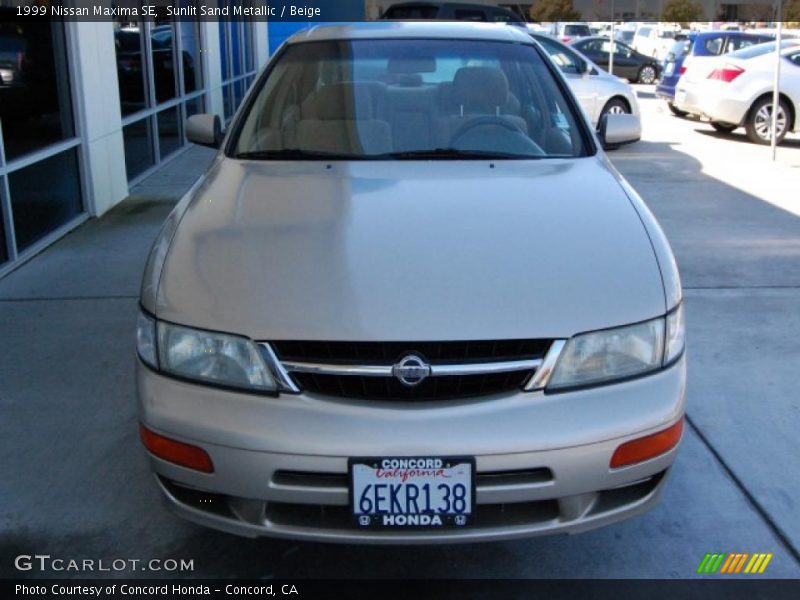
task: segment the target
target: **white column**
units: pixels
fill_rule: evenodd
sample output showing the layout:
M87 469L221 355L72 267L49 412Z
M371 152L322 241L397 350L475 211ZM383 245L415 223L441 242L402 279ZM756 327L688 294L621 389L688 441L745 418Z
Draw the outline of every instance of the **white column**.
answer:
M128 190L122 129L113 26L110 22L73 22L68 24L70 31L70 65L73 75L76 120L83 139L86 177L86 208L88 213L94 216L100 216L128 195Z
M205 112L219 115L224 121L224 109L222 89L222 66L220 52L219 21L203 21L199 22L203 43L203 63L206 91L207 89Z
M256 65L259 70L267 61L269 57L269 42L268 23L265 21L255 21L253 34L254 36L254 50Z

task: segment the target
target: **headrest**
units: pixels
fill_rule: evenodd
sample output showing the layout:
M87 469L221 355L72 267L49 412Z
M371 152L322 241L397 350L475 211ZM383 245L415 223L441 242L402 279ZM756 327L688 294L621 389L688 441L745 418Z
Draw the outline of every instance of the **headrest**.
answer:
M369 84L345 83L323 85L314 95L312 111L315 117L321 120L364 120L373 118L373 111L372 96Z
M495 107L504 106L508 100L509 86L508 81L505 75L500 69L489 67L462 67L456 73L453 83L453 100L466 108L477 109L487 112L494 112Z

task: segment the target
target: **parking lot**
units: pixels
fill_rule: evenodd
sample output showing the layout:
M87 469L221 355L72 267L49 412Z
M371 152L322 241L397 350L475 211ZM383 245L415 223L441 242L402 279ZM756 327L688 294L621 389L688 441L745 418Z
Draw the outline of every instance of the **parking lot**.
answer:
M643 140L609 155L617 167L646 200L667 233L679 262L687 304L689 359L688 423L678 461L659 507L630 521L585 534L462 546L386 547L335 546L237 538L180 521L163 509L139 443L133 391L134 324L141 273L149 246L174 201L188 188L210 158L209 151L192 148L136 188L132 197L99 220L90 221L0 282L0 339L4 340L0 374L0 445L4 476L0 481L0 576L26 576L13 569L14 555L43 554L67 558L194 559L195 572L165 575L212 577L421 577L695 578L697 565L708 552L774 552L766 575L783 578L800 578L800 479L798 370L800 358L800 135L789 135L773 164L769 148L748 143L741 130L725 137L702 123L674 118L649 86L637 86L643 114ZM77 576L81 573L35 573L39 576ZM119 571L112 576L142 576L139 572Z

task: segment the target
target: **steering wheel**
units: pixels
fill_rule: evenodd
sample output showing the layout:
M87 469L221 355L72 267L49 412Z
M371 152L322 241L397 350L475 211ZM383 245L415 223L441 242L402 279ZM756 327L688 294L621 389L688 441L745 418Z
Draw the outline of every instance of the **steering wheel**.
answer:
M479 127L492 126L499 126L513 133L525 135L525 132L517 125L499 116L485 116L472 119L460 127L452 136L450 142L451 146L456 147L457 141L471 131Z

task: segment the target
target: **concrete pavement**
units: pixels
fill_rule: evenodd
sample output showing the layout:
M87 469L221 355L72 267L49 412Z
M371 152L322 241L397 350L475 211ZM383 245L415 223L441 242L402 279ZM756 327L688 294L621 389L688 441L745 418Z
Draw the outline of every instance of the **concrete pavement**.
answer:
M133 397L134 323L141 271L150 244L170 207L208 163L210 152L192 148L132 191L132 197L100 220L92 220L0 282L0 338L4 341L0 375L0 451L4 465L0 491L0 576L19 576L11 562L17 554L44 553L67 558L194 558L196 577L692 577L705 552L775 552L767 573L773 577L800 578L798 500L800 496L800 453L796 452L800 415L796 390L800 332L800 217L779 207L800 184L800 145L783 148L780 166L759 162L763 150L699 132L703 125L674 118L642 87L644 141L613 153L613 161L647 200L673 243L686 287L690 347L689 428L661 506L641 517L588 534L465 546L379 548L240 539L184 523L162 509L138 441ZM723 179L718 170L727 165L732 176Z

